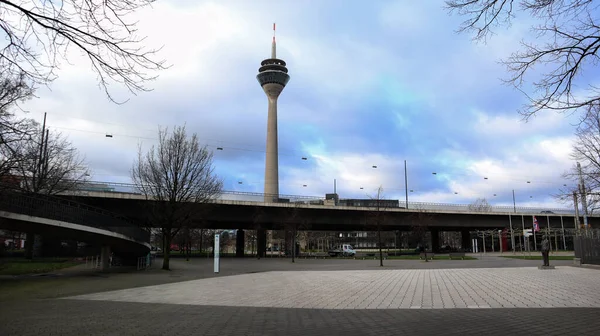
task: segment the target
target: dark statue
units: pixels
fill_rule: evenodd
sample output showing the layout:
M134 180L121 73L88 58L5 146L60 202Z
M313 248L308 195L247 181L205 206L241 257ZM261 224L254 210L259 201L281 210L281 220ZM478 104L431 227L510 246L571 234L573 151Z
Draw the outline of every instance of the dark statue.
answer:
M541 251L543 259L543 266L549 266L549 257L550 247L550 243L547 236L545 234L541 243Z

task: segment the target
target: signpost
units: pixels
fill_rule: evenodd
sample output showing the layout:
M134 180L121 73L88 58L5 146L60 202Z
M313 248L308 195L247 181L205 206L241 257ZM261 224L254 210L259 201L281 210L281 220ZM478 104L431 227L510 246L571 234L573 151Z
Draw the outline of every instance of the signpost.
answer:
M215 238L213 251L214 255L214 271L215 273L219 273L220 262L220 258L219 254L220 250L220 245L219 240L220 236L219 234L215 234Z

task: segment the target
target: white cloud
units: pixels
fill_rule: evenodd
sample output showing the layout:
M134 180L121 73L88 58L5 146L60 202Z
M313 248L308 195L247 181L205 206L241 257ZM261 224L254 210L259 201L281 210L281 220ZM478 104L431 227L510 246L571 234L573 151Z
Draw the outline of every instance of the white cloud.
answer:
M96 85L95 77L82 58L75 58L73 66L64 66L51 91L39 89L40 98L25 105L39 121L43 110L48 112L50 126L77 129L82 132L65 130L99 176L122 180L131 166L140 140L147 146L155 140L157 125L187 124L190 132L198 132L203 142L257 151L220 151L218 171L239 191L262 191L266 112L266 100L255 78L261 60L270 54L271 21L280 20L278 34L278 55L288 62L291 80L280 100L279 128L280 136L280 191L287 194L323 195L333 191L333 180L338 179L338 193L344 197L369 197L381 184L386 197L404 199L404 158L423 166L434 162L433 167L419 167L423 172L409 171L410 200L433 202L469 202L478 197L491 197L495 193L505 201L514 187L520 202L543 202L537 199L526 199L530 194L547 190L569 165L570 138L565 135L565 120L561 115L545 113L525 124L514 111L520 102L507 102L502 111L485 111L472 101L490 98L489 91L501 97L508 91L501 91L498 79L504 70L495 63L518 39L517 29L501 33L486 45L473 45L466 35L454 35L455 23L444 23L446 14L439 3L419 2L420 6L398 2L381 10L380 22L364 22L365 37L348 34L326 35L322 29L341 24L324 22L316 12L326 10L324 2L277 3L275 9L265 11L267 2L250 3L243 1L224 4L220 2L163 1L135 15L140 21L140 35L148 35L147 47L165 45L160 55L174 65L150 85L156 90L135 96L125 106L109 103ZM365 114L375 114L367 106L386 101L393 121L412 143L394 151L378 148L367 134L377 123L370 124ZM284 153L305 154L310 160L284 164ZM387 78L398 85L380 90ZM343 15L361 12L355 3ZM332 132L346 129L352 125L356 131L342 134ZM439 180L432 179L432 170L440 171ZM483 156L477 146L490 148ZM344 144L333 148L331 139ZM436 146L428 147L427 142L436 140ZM524 184L529 175L534 184ZM120 135L107 139L105 133ZM115 88L121 97L125 90ZM384 134L394 141L395 134ZM443 178L443 168L450 172ZM70 117L96 120L91 122Z

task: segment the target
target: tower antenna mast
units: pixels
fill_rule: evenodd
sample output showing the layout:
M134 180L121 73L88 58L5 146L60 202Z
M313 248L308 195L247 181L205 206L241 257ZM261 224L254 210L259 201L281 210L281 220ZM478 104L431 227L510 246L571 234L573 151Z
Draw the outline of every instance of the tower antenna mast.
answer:
M277 24L273 23L273 36L272 45L271 58L274 59L276 58L276 25Z

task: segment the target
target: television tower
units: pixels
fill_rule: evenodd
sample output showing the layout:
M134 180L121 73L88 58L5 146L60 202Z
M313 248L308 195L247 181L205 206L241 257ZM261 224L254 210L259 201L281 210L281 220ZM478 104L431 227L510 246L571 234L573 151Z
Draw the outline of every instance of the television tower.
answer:
M265 177L264 190L264 202L278 202L279 196L278 173L278 142L277 119L277 102L279 96L291 77L287 73L286 62L276 57L275 22L273 25L273 36L271 52L271 58L263 60L259 69L259 73L256 77L268 98L267 142L266 147Z

